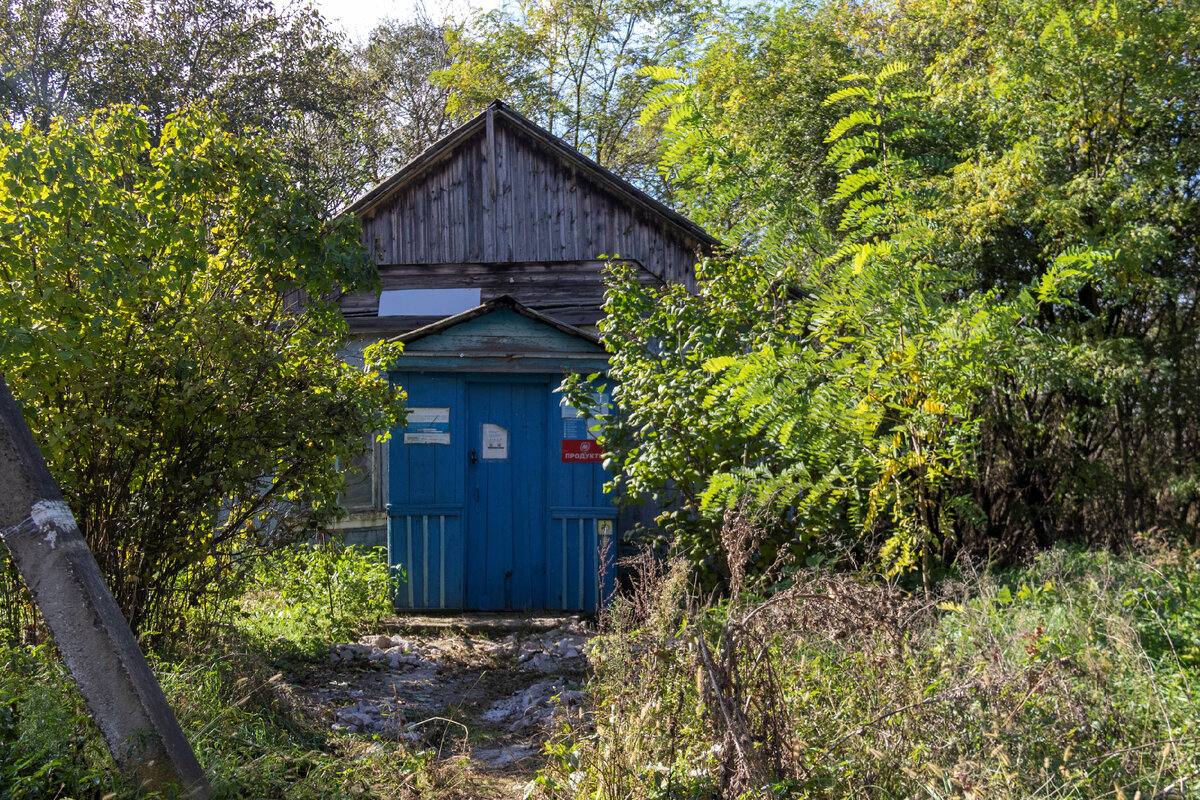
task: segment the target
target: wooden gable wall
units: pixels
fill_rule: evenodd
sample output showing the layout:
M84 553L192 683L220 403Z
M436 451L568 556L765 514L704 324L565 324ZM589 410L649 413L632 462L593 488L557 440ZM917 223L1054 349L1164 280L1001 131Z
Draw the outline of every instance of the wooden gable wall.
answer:
M498 113L493 124L483 124L363 214L364 244L374 254L384 289L480 288L482 303L507 293L531 308L572 325L590 326L598 320L603 296L602 255L617 256L642 266L645 283L677 282L695 288L694 266L703 242L642 205L627 200L605 185L602 171L562 156ZM437 317L377 318L378 297L364 292L344 298L342 306L353 328L360 330L409 330L432 322Z

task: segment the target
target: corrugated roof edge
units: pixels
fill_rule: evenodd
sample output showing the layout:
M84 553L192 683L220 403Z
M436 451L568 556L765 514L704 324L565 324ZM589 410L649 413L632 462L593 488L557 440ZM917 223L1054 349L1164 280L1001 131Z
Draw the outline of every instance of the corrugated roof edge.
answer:
M425 326L387 340L407 344L500 309L509 309L530 319L550 326L566 334L583 339L594 345L601 346L598 337L580 329L566 324L546 315L529 308L518 301L510 295L502 295L473 308L445 318Z
M718 246L722 243L698 225L595 162L551 133L496 99L482 112L466 122L429 147L395 173L351 203L342 213L362 216L370 212L404 185L434 165L440 157L486 125L487 114L492 111L498 118L510 122L559 155L574 162L597 183L661 218L688 235L710 246Z

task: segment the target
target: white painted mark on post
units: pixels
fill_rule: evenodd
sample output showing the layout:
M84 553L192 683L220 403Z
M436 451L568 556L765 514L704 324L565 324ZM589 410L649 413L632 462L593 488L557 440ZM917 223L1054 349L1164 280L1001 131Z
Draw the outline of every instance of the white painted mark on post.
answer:
M52 526L60 530L68 530L75 525L74 517L66 503L62 501L50 501L42 500L35 503L31 508L30 517L40 530Z
M30 517L38 530L45 533L43 541L48 544L51 549L55 548L58 532L71 530L75 525L75 520L69 508L65 502L57 500L53 501L40 500L31 507Z

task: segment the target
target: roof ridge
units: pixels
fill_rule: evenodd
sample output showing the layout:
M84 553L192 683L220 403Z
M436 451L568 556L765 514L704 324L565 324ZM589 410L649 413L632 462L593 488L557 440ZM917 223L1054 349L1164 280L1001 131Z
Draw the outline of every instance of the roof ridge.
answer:
M485 125L489 115L521 128L544 147L577 164L596 184L658 216L692 238L714 247L721 243L694 222L596 162L552 133L518 112L497 97L479 113L431 145L390 176L352 202L340 213L361 215L371 211L386 201L405 185L436 165L441 155L452 151Z

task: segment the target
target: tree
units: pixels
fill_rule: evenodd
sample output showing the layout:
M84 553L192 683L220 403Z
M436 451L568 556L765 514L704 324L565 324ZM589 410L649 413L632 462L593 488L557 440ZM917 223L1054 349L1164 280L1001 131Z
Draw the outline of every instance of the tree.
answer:
M462 24L449 19L436 24L420 8L414 17L405 21L387 19L372 31L365 46L358 53L374 94L382 104L381 117L384 130L381 138L386 144L384 171L399 168L464 121L466 117L447 108L451 89L434 79L439 74L454 66L449 40L462 34Z
M708 22L704 48L684 68L656 67L645 72L657 81L642 116L646 123L662 118L662 155L658 167L678 209L737 249L783 256L790 246L796 259L811 258L811 249L797 240L797 234L815 226L836 227L838 205L821 205L836 183L836 172L825 162L824 136L839 116L823 101L838 88L839 77L866 68L873 60L853 47L845 35L845 10L796 4L768 10L760 7L727 11Z
M1200 502L1197 444L1200 440L1200 358L1197 177L1200 173L1200 75L1194 66L1199 6L1194 2L1147 3L1128 0L1110 3L1010 0L992 5L914 3L906 10L907 45L917 50L932 40L940 44L926 59L938 103L974 134L962 142L937 223L958 241L958 257L977 272L978 283L1016 292L1049 271L1066 253L1106 253L1105 270L1078 284L1067 302L1046 305L1037 321L1040 330L1060 344L1057 359L1030 353L1023 384L1001 376L987 400L980 474L990 476L973 487L984 521L976 534L1005 554L1030 544L1043 546L1062 536L1117 545L1148 529L1194 533Z
M53 121L45 132L31 125L0 130L0 368L5 374L104 573L135 630L172 631L182 609L215 591L246 558L310 535L336 516L341 478L335 466L362 446L361 430L389 430L397 418L400 397L378 376L379 360L366 371L355 370L337 358L344 325L334 292L372 286L376 277L351 218L322 223L317 197L299 188L282 155L259 139L231 134L218 114L192 109L167 119L159 138L136 110L118 107L76 122Z
M173 113L197 101L209 104L220 112L229 130L241 134L259 132L271 136L286 155L297 176L324 199L327 211L336 210L378 177L383 144L379 141L379 120L369 87L342 36L329 29L316 11L306 7L280 11L268 0L1 0L0 11L0 63L4 72L3 108L6 119L17 125L30 120L45 131L54 117L73 117L116 104L136 105L156 135Z
M689 543L726 508L740 505L763 520L772 535L766 546L802 554L814 546L883 558L893 568L926 567L963 549L1003 558L1068 536L1117 545L1150 528L1194 536L1200 505L1196 442L1200 439L1197 192L1200 79L1194 68L1195 3L1005 1L995 4L916 2L823 19L813 11L794 20L804 34L773 39L755 30L742 48L720 47L677 75L663 72L659 100L669 115L663 169L717 221L726 219L742 252L707 264L697 296L648 293L616 281L603 336L616 354L635 353L646 362L626 371L613 358L625 408L640 409L681 397L668 414L613 428L607 435L621 479L645 492L678 492L689 514L663 518L668 532ZM734 74L750 74L762 63L790 64L794 45L797 62L817 65L844 46L869 67L832 94L830 131L818 150L783 159L785 141L812 143L810 95L764 107L806 109L802 120L739 112L737 93L702 66L730 60ZM669 314L687 323L686 336L663 335ZM881 58L906 55L913 69L882 67ZM680 468L694 454L712 467L702 472ZM826 165L794 174L787 164L811 164L820 156ZM692 432L665 445L667 429Z
M451 39L453 62L442 78L451 89L450 109L464 115L477 112L498 97L616 174L658 195L665 190L654 169L658 154L656 125L638 125L641 110L653 83L641 70L678 64L691 52L703 19L704 5L686 0L556 0L549 2L522 1L479 17Z

